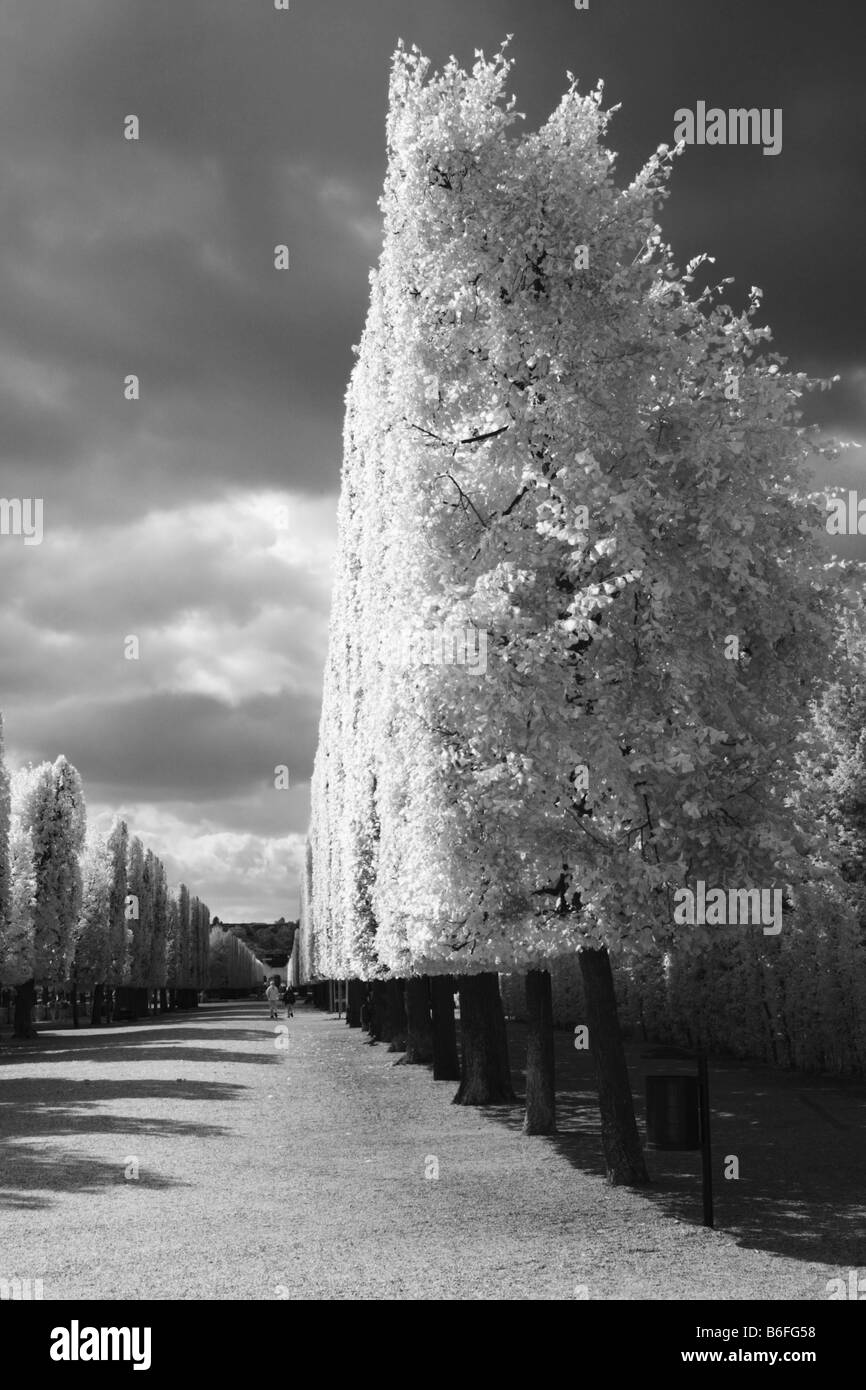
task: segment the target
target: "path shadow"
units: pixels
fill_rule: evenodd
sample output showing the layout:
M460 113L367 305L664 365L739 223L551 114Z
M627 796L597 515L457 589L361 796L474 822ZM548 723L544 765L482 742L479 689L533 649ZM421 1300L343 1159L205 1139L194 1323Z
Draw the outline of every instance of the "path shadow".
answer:
M102 1187L123 1179L122 1166L79 1154L59 1155L55 1145L45 1143L59 1136L118 1135L124 1148L143 1136L210 1138L229 1132L224 1127L198 1120L178 1120L161 1117L115 1114L99 1109L103 1104L118 1101L162 1100L207 1103L234 1099L245 1087L225 1083L155 1080L80 1081L30 1077L6 1079L0 1092L0 1206L47 1205L41 1198L22 1198L20 1193L45 1188L76 1190ZM153 1174L140 1176L139 1184L146 1187L175 1186L175 1182Z
M853 1266L866 1265L866 1201L863 1190L863 1173L866 1166L866 1092L858 1084L784 1073L723 1059L710 1059L711 1136L716 1227L731 1232L743 1248L768 1251L804 1261ZM701 1224L701 1154L651 1151L647 1154L654 1185L647 1197L667 1214L689 1224ZM725 1169L734 1170L735 1159L740 1177L725 1180Z
M0 1068L5 1063L14 1063L18 1058L32 1057L40 1062L79 1060L92 1061L123 1061L174 1060L238 1062L262 1062L261 1053L229 1051L219 1046L222 1042L254 1043L260 1047L273 1035L266 1029L218 1029L166 1027L128 1025L97 1032L56 1031L44 1033L36 1040L21 1040L0 1050ZM211 1044L203 1047L188 1046L192 1043Z
M169 1041L161 1045L153 1045L153 1040L149 1040L150 1044L115 1045L102 1048L84 1049L60 1049L38 1054L39 1062L68 1063L72 1061L140 1064L156 1062L180 1066L184 1062L196 1064L246 1064L267 1065L276 1059L276 1048L272 1057L264 1045L258 1053L231 1051L224 1049L190 1046L183 1046L178 1042ZM270 1041L265 1034L264 1043Z
M2 1170L0 1174L0 1209L46 1209L53 1205L52 1192L96 1192L119 1185L136 1190L155 1191L191 1185L141 1168L135 1181L124 1178L125 1161L110 1162L92 1157L33 1144L17 1144L4 1147Z
M61 1023L50 1020L36 1021L37 1039L22 1041L13 1038L11 1024L0 1024L0 1036L4 1052L7 1047L16 1051L28 1046L44 1047L53 1040L74 1040L76 1047L120 1034L145 1034L154 1030L179 1032L189 1036L211 1039L216 1036L239 1038L240 1030L236 1025L219 1034L212 1023L226 1023L230 1021L267 1024L269 1020L266 1013L267 1005L264 1001L240 1001L234 1002L207 1003L194 1010L171 1011L164 1014L151 1014L134 1019L122 1019L109 1024L104 1023L95 1029L91 1027L89 1013L81 1013L79 1028L75 1029L68 1020ZM259 1029L246 1029L248 1037L258 1037Z
M0 1207L46 1207L51 1203L36 1193L44 1188L69 1191L94 1190L124 1180L124 1153L113 1163L88 1155L62 1153L51 1140L62 1135L118 1134L118 1149L126 1150L142 1136L213 1138L229 1132L224 1127L196 1120L177 1120L138 1115L118 1115L99 1109L105 1102L150 1099L210 1103L234 1098L244 1087L206 1081L76 1081L17 1076L0 1087ZM164 1187L187 1186L141 1169L137 1180L140 1187ZM18 1143L25 1136L30 1143Z
M181 1079L150 1079L82 1080L18 1077L6 1079L0 1089L0 1139L14 1138L27 1133L57 1133L86 1129L94 1133L133 1132L164 1133L205 1137L227 1132L208 1123L115 1115L95 1108L110 1102L152 1100L208 1103L231 1100L248 1088L235 1084Z
M866 1201L862 1183L866 1158L866 1086L862 1082L776 1071L767 1066L711 1057L709 1071L716 1228L730 1233L742 1248L765 1251L801 1261L856 1267L866 1264ZM581 1172L604 1177L597 1093L589 1054L575 1051L571 1033L556 1031L557 1135L528 1137L526 1142L551 1146ZM652 1186L631 1190L669 1217L689 1225L702 1225L701 1153L646 1150ZM525 1026L509 1022L508 1031L514 1088L521 1097L525 1086ZM627 1050L639 1131L645 1140L642 1045L629 1044ZM518 1133L523 1128L523 1099L518 1104L483 1108L492 1120ZM737 1158L739 1178L726 1180L724 1174L730 1158Z
M145 1136L209 1139L229 1133L225 1127L208 1122L208 1107L232 1101L248 1090L243 1084L186 1078L182 1074L185 1063L280 1062L275 1050L267 1052L268 1030L226 1026L210 1027L183 1025L176 1016L166 1026L157 1019L86 1034L76 1030L50 1031L34 1045L25 1043L4 1053L5 1073L0 1068L0 1206L50 1206L50 1190L97 1190L123 1180L123 1165L73 1152L65 1153L56 1141L65 1136L116 1135L124 1151ZM59 1066L37 1076L22 1074L31 1058L39 1062L102 1061L128 1065L162 1061L178 1075L144 1078L112 1074L92 1078L68 1077ZM198 1109L184 1118L121 1113L124 1101L147 1110L146 1102L179 1102ZM156 1188L180 1185L143 1169L133 1187ZM219 1043L251 1040L261 1045L258 1053L222 1050ZM244 1013L229 1004L231 1018Z

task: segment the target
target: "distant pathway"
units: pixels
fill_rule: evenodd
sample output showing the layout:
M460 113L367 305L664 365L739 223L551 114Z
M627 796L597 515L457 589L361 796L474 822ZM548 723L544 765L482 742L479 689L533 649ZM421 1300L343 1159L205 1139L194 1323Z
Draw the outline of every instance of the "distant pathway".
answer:
M822 1298L841 1261L866 1257L841 1231L820 1244L796 1194L781 1192L800 1212L772 1210L754 1175L737 1191L739 1234L704 1231L695 1221L700 1188L675 1175L700 1171L692 1154L654 1164L663 1179L652 1197L606 1186L599 1173L595 1112L584 1076L566 1077L562 1124L574 1132L552 1142L520 1135L520 1111L484 1112L451 1105L454 1083L434 1083L427 1068L402 1066L358 1032L301 1004L286 1032L275 1034L263 1003L212 1004L178 1018L98 1030L47 1032L36 1046L0 1050L0 1278L42 1278L45 1299L140 1298L218 1299L371 1298L397 1299ZM799 1104L803 1080L790 1078L784 1090L793 1146L805 1127L818 1130L821 1149L845 1143L844 1135ZM863 1088L837 1122L862 1135ZM753 1074L732 1068L732 1088L754 1091ZM754 1125L760 1130L761 1101L756 1096ZM826 1262L831 1245L840 1261Z

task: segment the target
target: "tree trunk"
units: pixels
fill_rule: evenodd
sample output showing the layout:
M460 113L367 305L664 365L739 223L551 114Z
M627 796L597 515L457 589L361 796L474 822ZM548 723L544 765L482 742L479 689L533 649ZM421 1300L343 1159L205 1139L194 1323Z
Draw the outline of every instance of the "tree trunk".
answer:
M97 1027L101 1025L103 1014L104 987L102 982L97 982L94 988L92 1003L91 1022L91 1027Z
M348 983L348 990L346 1014L346 1024L351 1028L361 1028L361 1010L365 993L365 985L361 980L351 979Z
M162 1014L168 1012L168 1004L166 987L160 987L159 992L159 1012Z
M33 1027L31 1016L36 1000L35 980L32 979L16 987L14 1022L14 1031L13 1036L19 1038L32 1038L38 1036L37 1030Z
M136 1006L136 998L137 992L134 987L126 985L117 987L115 1001L115 1017L123 1015L126 1021L133 1021L137 1018Z
M649 1181L638 1132L626 1059L620 1031L610 962L607 948L579 951L579 958L586 1005L589 1046L596 1072L602 1125L602 1142L609 1184L617 1185L647 1185Z
M432 1022L433 1076L435 1080L460 1081L461 1073L457 1045L453 995L454 989L452 976L433 976L429 981Z
M360 1012L361 1027L372 1039L374 1026L373 991L372 983L365 983L365 990L361 1005Z
M388 1043L387 1050L389 1052L406 1052L408 1031L404 998L404 981L400 979L390 979L385 984L385 1029L384 1040Z
M526 1107L523 1132L528 1135L551 1134L556 1132L555 1064L551 975L545 970L528 971L525 984L527 1016Z
M511 1080L506 1029L497 973L489 972L462 978L460 984L461 1033L462 1049L461 1082L453 1103L467 1105L503 1104L515 1101Z
M74 980L71 995L71 1012L73 1026L76 1030L79 1026L79 997L77 984Z
M373 980L372 985L371 1018L370 1037L377 1041L381 1041L385 1036L385 1022L386 1002L385 983L380 980Z
M407 1023L405 1064L429 1065L433 1059L433 1044L428 985L426 977L411 977L405 981L405 1010Z

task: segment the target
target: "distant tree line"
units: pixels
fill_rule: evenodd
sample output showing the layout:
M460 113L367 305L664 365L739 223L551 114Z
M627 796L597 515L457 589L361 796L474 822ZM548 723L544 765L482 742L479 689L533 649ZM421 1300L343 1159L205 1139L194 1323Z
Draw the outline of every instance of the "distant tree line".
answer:
M282 919L274 924L257 923L229 924L232 933L258 956L263 958L267 955L285 953L291 957L297 922L287 922ZM219 922L220 927L227 925Z
M222 995L248 994L250 990L261 985L266 974L266 967L256 955L239 937L234 930L224 930L221 924L216 924L210 929L209 989Z
M40 986L44 992L67 995L76 1027L82 998L86 997L93 1027L122 1016L196 1006L199 990L207 985L210 932L210 909L183 884L170 888L163 862L119 819L106 837L88 826L83 785L77 769L63 756L9 774L6 767L0 716L0 986L15 988L15 1036L33 1036L32 1012Z

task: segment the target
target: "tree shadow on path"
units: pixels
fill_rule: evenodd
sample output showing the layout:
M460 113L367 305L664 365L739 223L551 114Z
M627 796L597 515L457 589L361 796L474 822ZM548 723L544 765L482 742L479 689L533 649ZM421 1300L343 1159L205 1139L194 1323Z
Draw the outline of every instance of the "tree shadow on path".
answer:
M206 1010L184 1023L177 1016L122 1025L101 1031L53 1030L41 1035L38 1041L5 1050L0 1068L0 1142L3 1146L0 1173L0 1204L9 1207L48 1206L50 1190L97 1190L122 1181L129 1187L152 1188L178 1186L178 1182L142 1170L136 1182L126 1182L120 1160L137 1141L150 1136L168 1139L214 1139L231 1131L208 1120L217 1105L223 1113L227 1104L249 1094L250 1087L239 1083L193 1079L183 1076L184 1065L251 1063L280 1065L271 1034L275 1025L253 1029L245 1026L252 1009L232 1004L213 1011L215 1023L208 1027ZM73 1136L79 1142L90 1136L117 1136L120 1158L114 1162L62 1149L62 1139ZM79 1063L119 1063L118 1071L88 1077L74 1071ZM228 1049L224 1044L256 1042L259 1051ZM180 1104L185 1117L175 1119L169 1111ZM163 1075L146 1075L162 1063ZM155 1113L124 1113L129 1109Z
M710 1058L709 1076L716 1229L727 1231L744 1249L761 1250L801 1261L854 1267L866 1264L866 1200L862 1189L866 1156L866 1086L862 1082L804 1075L726 1058ZM526 1143L550 1145L581 1172L604 1177L597 1094L590 1055L574 1050L571 1034L556 1031L557 1135L527 1138ZM646 1151L652 1186L630 1190L666 1215L688 1225L702 1225L700 1152ZM636 1110L642 1139L644 1135L643 1045L631 1044L627 1050ZM525 1026L508 1023L514 1090L521 1092L525 1085ZM518 1133L523 1127L523 1102L485 1109L495 1121ZM734 1171L731 1159L736 1158L740 1178L725 1180L725 1170Z
M20 1077L6 1079L0 1091L0 1141L3 1150L0 1171L0 1204L29 1205L14 1198L17 1189L98 1187L118 1181L119 1166L83 1154L59 1155L54 1140L60 1136L116 1135L124 1147L145 1136L168 1138L215 1138L230 1132L223 1127L200 1120L173 1119L158 1115L131 1115L100 1108L118 1102L139 1102L222 1104L235 1099L248 1088L226 1083L160 1079L71 1080L67 1077ZM173 1181L152 1175L142 1182L144 1186L173 1186ZM24 1138L41 1140L43 1145L19 1142Z
M98 1031L59 1030L40 1033L37 1040L9 1040L0 1053L3 1062L12 1062L23 1056L48 1061L58 1058L65 1061L73 1056L82 1060L99 1060L99 1054L120 1048L166 1047L174 1043L206 1042L212 1046L223 1042L240 1043L261 1043L268 1035L268 1029L216 1028L179 1027L175 1024L161 1027L157 1025L137 1025L115 1026ZM214 1048L214 1055L227 1055Z
M55 1062L59 1064L74 1062L144 1065L156 1062L178 1067L185 1062L201 1065L255 1064L269 1065L276 1060L276 1049L272 1047L273 1055L261 1044L273 1040L260 1036L258 1040L261 1047L259 1052L231 1051L220 1047L184 1046L181 1039L167 1039L156 1044L152 1038L141 1042L116 1042L113 1046L79 1049L59 1048L36 1054L28 1054L28 1058L41 1062Z
M141 1168L135 1181L127 1180L124 1174L124 1160L111 1162L88 1155L60 1150L55 1145L17 1144L4 1146L2 1172L0 1176L0 1209L45 1209L55 1204L52 1195L61 1192L97 1192L113 1186L122 1186L129 1190L160 1190L191 1185Z

